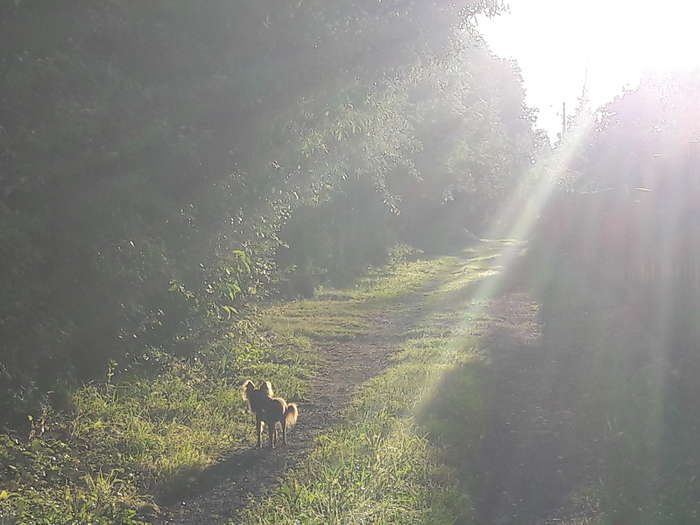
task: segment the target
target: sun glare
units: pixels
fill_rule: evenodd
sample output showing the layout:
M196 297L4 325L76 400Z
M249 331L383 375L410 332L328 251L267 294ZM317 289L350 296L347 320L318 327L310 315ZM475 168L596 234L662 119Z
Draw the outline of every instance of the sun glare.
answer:
M700 3L678 0L672 0L664 3L628 0L592 0L585 2L569 0L511 0L511 14L482 22L482 29L496 54L517 58L528 86L528 101L541 111L540 124L554 135L559 128L561 105L564 101L574 107L586 79L590 100L595 106L604 104L625 88L633 88L645 73L700 67L700 32L696 30L700 15Z

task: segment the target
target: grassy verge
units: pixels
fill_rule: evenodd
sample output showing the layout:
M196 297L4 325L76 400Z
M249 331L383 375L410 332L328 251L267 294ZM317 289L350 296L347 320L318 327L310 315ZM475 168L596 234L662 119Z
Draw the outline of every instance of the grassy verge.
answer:
M545 313L544 348L552 353L556 349L560 366L550 371L552 378L567 378L553 395L572 413L571 446L588 475L584 477L575 496L585 495L592 503L589 519L570 520L571 525L590 524L680 525L700 522L700 487L697 482L697 471L700 460L697 439L700 422L698 377L700 365L697 299L688 304L682 293L664 295L661 301L650 301L643 290L628 291L585 278L583 272L558 270L539 294Z
M472 297L489 277L495 277L490 256L495 255L502 246L492 246L468 259L453 257L444 259L431 291L423 296L425 307L421 319L405 327L404 342L386 371L363 385L345 416L346 423L324 434L307 461L288 474L276 492L245 510L241 520L244 525L315 524L415 524L473 523L473 503L455 471L444 461L446 450L440 443L474 443L479 441L481 406L475 374L483 362L473 330L483 319L483 305ZM443 389L447 377L456 374L462 379Z
M58 413L49 408L33 421L31 436L0 434L0 523L51 525L82 523L129 525L147 522L156 510L154 495L186 490L188 483L225 451L252 441L248 415L237 388L246 377L270 379L290 400L303 400L318 357L314 351L315 344L353 338L370 331L379 315L392 310L402 297L419 291L451 263L446 259L398 264L372 272L349 290L322 290L314 300L287 303L266 309L256 322L237 329L196 359L180 360L167 356L151 357L159 362L144 363L157 372L127 377L108 377L102 384L88 385L69 395L68 410ZM425 444L419 438L410 442L418 449ZM406 439L412 435L407 426Z
M129 524L147 520L156 509L152 496L185 489L190 477L212 463L222 452L249 440L248 418L237 387L244 377L264 375L272 380L293 399L302 399L313 367L313 356L300 339L294 347L282 346L269 337L259 338L246 345L222 345L197 359L186 361L164 358L160 372L154 376L122 378L118 381L86 386L71 395L71 410L64 413L46 412L42 422L43 429L29 439L4 435L0 439L0 459L4 468L0 478L0 518L19 523L45 524L82 523Z

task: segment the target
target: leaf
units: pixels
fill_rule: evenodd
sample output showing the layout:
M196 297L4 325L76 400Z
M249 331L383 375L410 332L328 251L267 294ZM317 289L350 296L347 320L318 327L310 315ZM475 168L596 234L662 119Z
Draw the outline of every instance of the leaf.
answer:
M0 501L5 500L10 498L12 494L6 490L1 490L0 493Z
M225 311L227 313L226 320L228 320L232 318L232 316L238 314L238 310L233 307L224 305L225 306L221 306L221 309Z
M227 295L229 299L234 300L237 295L241 292L241 287L236 283L228 283L227 287L228 289Z

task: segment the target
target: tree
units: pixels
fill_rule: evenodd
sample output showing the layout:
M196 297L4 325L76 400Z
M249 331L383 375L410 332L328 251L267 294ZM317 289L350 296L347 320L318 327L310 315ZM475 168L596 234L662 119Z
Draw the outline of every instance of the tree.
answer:
M444 154L428 142L427 114L473 122L479 96L488 96L487 111L471 128L474 135L445 149L448 178L435 182L435 189L475 182L474 191L485 191L522 162L530 124L523 115L521 83L510 66L468 47L477 39L473 19L478 14L495 15L503 8L498 0L476 0L453 3L398 0L331 3L315 0L290 3L226 0L134 2L81 0L62 5L28 0L0 3L0 77L4 86L0 104L0 235L2 255L0 318L3 327L2 388L13 406L30 403L60 380L69 382L94 377L113 359L125 366L154 350L189 356L269 288L279 233L296 209L350 196L349 180L388 204L411 198L396 191L401 177L437 177L438 170L416 171L420 148ZM491 88L473 88L470 101L456 99L468 79L450 80L472 57L483 69L473 71ZM434 95L416 96L419 83L435 84L441 76L450 83L451 110L442 109ZM494 139L482 137L479 155L472 155L478 127L494 125ZM501 156L517 142L520 148L511 160Z

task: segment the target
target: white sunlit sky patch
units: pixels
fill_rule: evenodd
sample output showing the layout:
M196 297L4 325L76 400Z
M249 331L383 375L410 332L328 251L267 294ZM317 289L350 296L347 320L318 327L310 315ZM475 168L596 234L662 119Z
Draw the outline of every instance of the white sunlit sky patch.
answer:
M586 81L590 101L594 107L602 105L627 88L634 88L645 74L700 67L700 2L683 0L656 2L641 0L510 0L510 13L495 18L480 20L480 28L495 53L501 56L515 58L520 64L528 93L528 103L540 110L539 125L554 138L561 125L562 101L573 111Z

